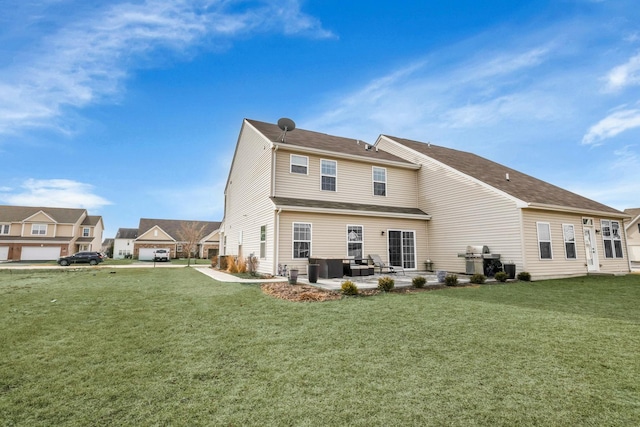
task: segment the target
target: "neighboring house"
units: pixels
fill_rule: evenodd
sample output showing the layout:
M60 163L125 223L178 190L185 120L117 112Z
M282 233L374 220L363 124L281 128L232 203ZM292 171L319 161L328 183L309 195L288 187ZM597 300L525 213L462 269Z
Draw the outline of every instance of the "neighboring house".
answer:
M627 244L631 266L635 268L640 268L640 208L634 208L632 209L626 209L623 211L632 217L629 220L625 221L625 229L627 237Z
M219 254L219 234L220 222L156 219L140 218L138 230L138 235L135 240L133 257L142 260L153 260L153 252L158 249L170 250L171 258L188 257L184 252L185 241L184 230L193 225L196 230L202 229L201 235L197 237L197 243L192 256L200 258L210 258Z
M100 251L104 226L102 217L89 215L86 209L13 206L0 206L0 261L34 261L55 260L61 256L66 256L79 251Z
M133 258L134 244L135 240L138 234L138 228L119 228L114 239L113 253L112 258L115 259Z
M102 252L106 254L107 256L112 258L113 256L112 249L113 251L114 242L114 238L105 238L102 244Z
M256 253L260 259L259 272L277 274L280 266L297 267L304 273L309 257L328 258L365 257L369 254L379 254L385 262L411 270L424 270L424 261L431 260L436 268L453 272L465 272L465 258L459 256L470 245L486 245L505 262L514 263L517 271L529 271L534 278L561 277L597 272L621 273L629 271L623 222L627 214L470 153L382 135L375 144L298 129L284 133L277 125L244 119L225 190L225 212L222 228L222 254L243 256Z

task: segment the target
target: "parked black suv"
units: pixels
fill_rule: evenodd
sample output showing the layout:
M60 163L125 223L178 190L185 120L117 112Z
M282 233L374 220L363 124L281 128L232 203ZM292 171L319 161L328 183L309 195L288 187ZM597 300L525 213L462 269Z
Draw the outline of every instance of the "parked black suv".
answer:
M62 266L67 266L74 263L87 263L91 265L97 265L98 263L103 262L103 255L98 252L79 252L72 255L66 257L62 257L58 259L57 263Z

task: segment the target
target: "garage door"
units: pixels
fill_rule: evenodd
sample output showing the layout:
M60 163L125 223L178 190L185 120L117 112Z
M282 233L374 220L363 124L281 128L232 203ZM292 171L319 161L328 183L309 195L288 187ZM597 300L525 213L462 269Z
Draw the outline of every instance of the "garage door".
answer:
M0 246L0 261L7 261L8 259L8 255L9 247L7 246Z
M25 261L46 260L57 260L60 256L60 247L23 247L21 254L21 260Z
M139 253L138 259L144 261L152 261L154 257L154 253L156 250L163 249L169 252L169 248L140 248Z

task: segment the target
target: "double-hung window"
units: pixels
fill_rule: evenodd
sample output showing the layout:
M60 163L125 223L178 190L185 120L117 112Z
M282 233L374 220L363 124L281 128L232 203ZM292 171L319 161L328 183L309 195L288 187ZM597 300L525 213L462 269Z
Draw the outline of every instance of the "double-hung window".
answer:
M347 225L347 234L348 256L353 257L357 259L361 259L363 255L363 226L353 225Z
M307 175L308 173L308 157L304 156L297 155L291 154L290 157L290 172L293 173Z
M576 249L575 230L573 224L563 224L563 230L565 249L565 254L567 259L577 259Z
M311 223L293 223L293 259L307 258L311 256Z
M0 224L0 235L8 235L10 231L10 224Z
M82 236L85 237L90 237L90 228L86 227L84 229L83 227Z
M262 225L260 229L260 258L262 259L266 258L266 225Z
M622 243L620 232L620 225L619 221L607 220L601 220L601 224L604 248L605 250L605 258L623 258Z
M540 259L552 259L552 249L550 228L550 224L543 222L537 222L537 228L538 242Z
M32 224L31 235L46 235L47 231L47 225L45 224Z
M336 180L337 182L337 162L332 160L321 160L321 189L325 191L337 191Z
M373 177L373 192L374 196L386 196L386 187L387 183L386 174L386 168L373 167L372 171Z

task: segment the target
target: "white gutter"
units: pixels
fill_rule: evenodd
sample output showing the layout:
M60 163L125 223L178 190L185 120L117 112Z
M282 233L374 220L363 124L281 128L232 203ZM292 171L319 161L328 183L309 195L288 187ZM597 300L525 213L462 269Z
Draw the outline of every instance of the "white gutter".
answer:
M272 164L271 168L272 168L271 189L271 197L275 197L276 179L276 162L277 152L279 148L279 145L274 145L274 149L272 151Z
M378 212L354 210L349 210L325 208L302 207L298 206L278 206L280 212L284 209L288 211L312 213L327 213L349 215L366 216L381 217L396 218L409 219L430 220L432 215L422 214L414 214L391 212Z
M554 205L539 203L527 203L526 208L545 210L574 213L581 213L581 214L598 216L606 218L608 217L621 218L631 218L631 216L623 213L617 214L613 212L585 209L578 208L567 206Z

